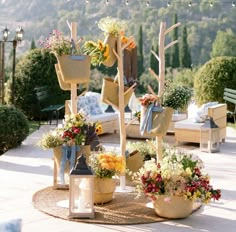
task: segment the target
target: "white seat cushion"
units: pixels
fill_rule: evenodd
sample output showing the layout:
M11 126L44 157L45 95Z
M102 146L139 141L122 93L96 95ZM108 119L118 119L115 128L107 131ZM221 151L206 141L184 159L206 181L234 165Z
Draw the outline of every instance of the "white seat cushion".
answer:
M118 120L119 116L120 115L116 112L112 113L105 113L94 115L88 117L87 120L89 122L105 122L109 121Z
M175 129L183 129L196 130L200 130L201 126L205 123L199 123L193 122L193 119L184 119L186 120L179 121L175 123Z

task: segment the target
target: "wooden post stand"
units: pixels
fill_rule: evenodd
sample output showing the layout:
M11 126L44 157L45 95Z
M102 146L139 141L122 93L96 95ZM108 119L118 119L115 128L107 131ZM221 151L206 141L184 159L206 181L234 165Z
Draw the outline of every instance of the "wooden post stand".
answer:
M159 62L159 76L150 68L149 70L151 74L152 75L156 78L159 84L158 94L157 96L151 87L152 86L148 86L149 91L154 95L156 95L158 99L162 99L161 98L164 92L165 76L165 50L178 42L178 40L176 40L170 43L166 46L165 45L165 38L166 34L173 30L175 28L181 25L180 24L180 23L175 24L169 28L167 30L166 28L166 24L165 22L161 22L160 26L159 39L159 56L153 51L151 51L155 57ZM157 161L162 159L162 152L163 136L156 136L156 143L155 145L157 153Z

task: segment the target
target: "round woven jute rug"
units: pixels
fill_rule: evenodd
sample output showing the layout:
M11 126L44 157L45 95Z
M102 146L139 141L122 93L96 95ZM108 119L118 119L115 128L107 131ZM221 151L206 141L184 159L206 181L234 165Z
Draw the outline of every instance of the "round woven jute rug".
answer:
M69 211L68 207L62 207L64 201L68 203L69 195L69 190L56 190L51 187L47 187L47 188L40 190L33 195L33 203L36 208L41 211L52 216L63 219L68 220L88 223L105 224L123 225L138 224L142 224L160 222L168 220L167 218L162 218L157 215L152 208L145 206L149 201L144 197L136 199L136 193L114 193L114 198L111 202L101 205L95 205L95 219L69 219L68 216ZM194 206L193 212L198 209L202 205L196 203Z

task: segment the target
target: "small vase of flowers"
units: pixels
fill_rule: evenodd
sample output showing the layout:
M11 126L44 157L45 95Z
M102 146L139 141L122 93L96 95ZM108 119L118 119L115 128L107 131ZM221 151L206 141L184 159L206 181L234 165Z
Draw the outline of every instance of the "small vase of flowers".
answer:
M123 157L113 152L109 152L104 151L97 153L92 153L89 159L89 163L95 175L94 182L94 203L98 204L102 204L111 201L113 197L113 195L115 188L115 183L113 177L120 174L125 172L125 162Z

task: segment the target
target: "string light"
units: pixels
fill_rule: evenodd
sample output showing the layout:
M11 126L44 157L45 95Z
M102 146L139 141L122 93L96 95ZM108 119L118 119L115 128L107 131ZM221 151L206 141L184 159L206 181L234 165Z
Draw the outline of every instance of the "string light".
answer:
M222 1L219 0L215 1L206 1L208 2L210 7L213 7L215 2L218 2L224 4L224 3L227 4L231 4L233 8L234 7L236 6L236 2L234 1L230 2L232 1ZM171 1L168 1L167 3L167 7L170 7L172 3L181 3L181 4L183 3L179 0L175 0ZM151 5L149 0L146 1L146 6L149 7ZM192 1L191 1L187 3L189 7L192 7L193 5ZM104 0L106 5L110 4L110 1L108 0ZM125 0L125 3L128 7L129 3L129 0ZM90 3L90 0L85 0L86 5L87 4ZM66 0L67 2L71 2L71 0ZM139 0L141 1L143 0ZM197 2L196 4L198 4Z

